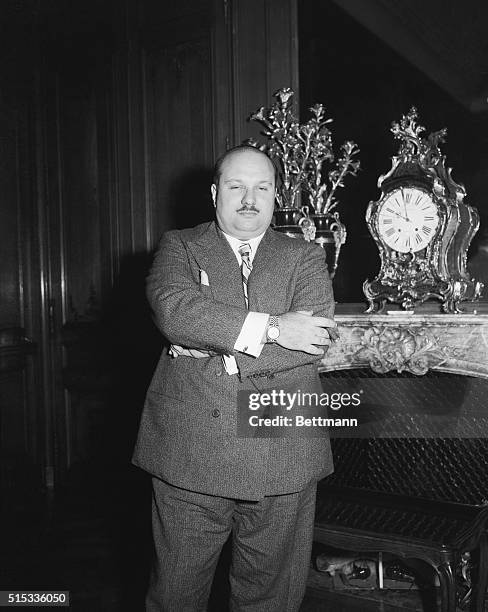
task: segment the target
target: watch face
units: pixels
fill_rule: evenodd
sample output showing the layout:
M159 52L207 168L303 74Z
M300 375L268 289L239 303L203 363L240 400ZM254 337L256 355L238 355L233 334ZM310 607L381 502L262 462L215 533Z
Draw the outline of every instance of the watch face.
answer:
M270 340L275 340L279 337L280 333L279 327L273 326L271 327L269 327L267 331L267 335Z
M434 236L439 222L437 207L428 193L415 187L401 187L390 192L379 206L378 217L378 229L380 237L390 248L401 253L416 252L426 248Z

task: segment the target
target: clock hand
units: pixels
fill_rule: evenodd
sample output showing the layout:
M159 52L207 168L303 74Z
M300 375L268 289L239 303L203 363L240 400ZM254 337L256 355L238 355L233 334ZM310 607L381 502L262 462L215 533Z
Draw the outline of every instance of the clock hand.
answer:
M405 217L399 213L395 211L392 211L394 215L395 215L400 218L408 222L411 221L407 218L409 217Z

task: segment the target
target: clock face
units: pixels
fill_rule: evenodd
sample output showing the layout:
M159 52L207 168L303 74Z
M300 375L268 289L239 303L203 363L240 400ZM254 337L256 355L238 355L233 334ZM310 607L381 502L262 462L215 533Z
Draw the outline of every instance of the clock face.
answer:
M378 229L380 237L390 248L401 253L416 252L426 248L434 236L439 222L437 207L428 193L415 187L402 187L394 190L387 195L379 206L378 219Z

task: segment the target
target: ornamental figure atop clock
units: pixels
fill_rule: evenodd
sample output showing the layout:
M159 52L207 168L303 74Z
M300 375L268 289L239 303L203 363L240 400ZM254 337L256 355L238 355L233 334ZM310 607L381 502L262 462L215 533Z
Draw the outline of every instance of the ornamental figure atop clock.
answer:
M378 187L382 190L381 198L369 204L366 215L367 225L379 249L381 268L374 280L364 281L363 290L369 304L368 312L381 311L387 302L400 304L404 309L413 309L430 298L441 301L444 312L459 313L461 301L471 301L480 297L483 285L468 275L466 264L466 256L471 241L479 226L479 216L476 209L464 202L466 193L464 187L453 180L439 146L445 140L446 128L422 138L425 128L417 123L417 111L413 107L399 123L392 123L391 131L400 143L398 154L392 158L392 169L378 179Z

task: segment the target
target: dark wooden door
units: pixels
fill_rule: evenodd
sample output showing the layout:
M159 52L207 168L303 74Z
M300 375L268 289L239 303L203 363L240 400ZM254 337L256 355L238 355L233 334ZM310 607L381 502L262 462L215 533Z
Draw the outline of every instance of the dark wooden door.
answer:
M2 56L5 60L0 69L0 78L3 84L0 105L0 307L0 492L1 508L9 506L11 510L24 503L25 499L40 492L44 484L53 482L52 439L52 423L49 392L51 327L49 315L49 255L46 248L45 202L39 184L36 159L39 155L37 133L39 125L35 102L38 90L33 65L26 59L31 57L27 42L23 53L17 53L9 36L2 39Z

